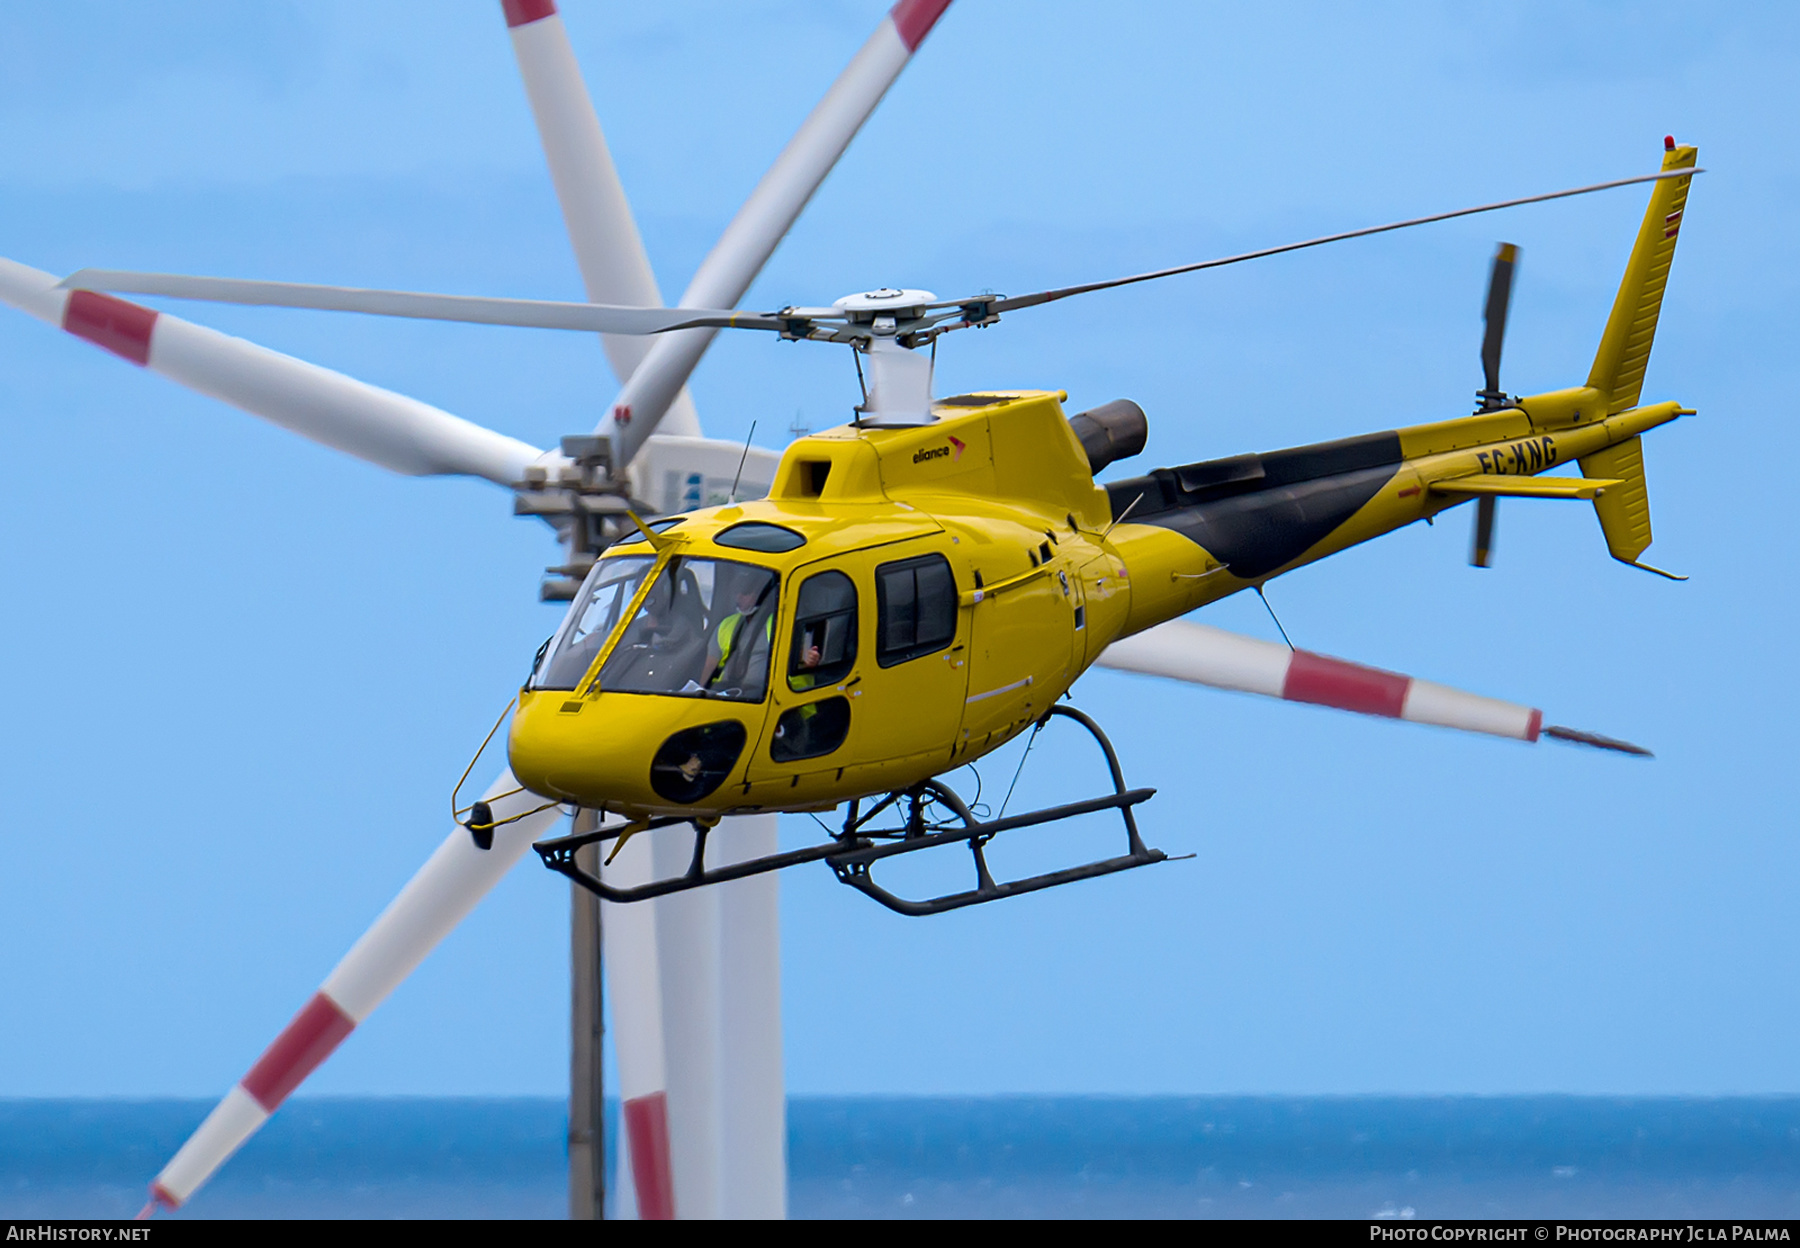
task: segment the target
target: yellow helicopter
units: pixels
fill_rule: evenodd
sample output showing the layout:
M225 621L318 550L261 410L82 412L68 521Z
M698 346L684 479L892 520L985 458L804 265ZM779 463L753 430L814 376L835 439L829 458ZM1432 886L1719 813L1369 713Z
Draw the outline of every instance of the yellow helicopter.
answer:
M1514 400L1498 389L1499 349L1516 250L1502 245L1490 285L1482 409L1472 416L1301 448L1188 465L1101 486L1094 474L1144 446L1145 415L1129 401L1066 418L1060 392L984 392L935 401L928 424L861 421L793 442L768 498L647 524L604 554L521 695L508 746L513 773L534 793L628 817L617 837L671 818L701 827L690 875L638 889L643 896L818 858L891 904L899 901L867 880L880 858L959 840L975 846L978 876L974 891L901 908L938 910L1162 860L1142 844L1129 813L1150 791L1125 789L1106 739L1117 791L1097 800L985 825L933 777L990 752L1057 711L1072 683L1111 645L1218 599L1471 499L1478 501L1474 562L1486 566L1498 497L1592 500L1612 556L1635 566L1652 538L1640 435L1688 413L1675 401L1639 407L1640 389L1691 179L1658 181L1587 384ZM1006 886L991 880L979 847L1000 830L1110 807L1125 813L1128 844L1124 856ZM708 872L703 825L748 810L826 811L848 804L843 834L824 846ZM914 816L899 836L881 843L863 834L858 802L882 795L936 799L945 818ZM904 323L929 313L909 292L878 292L863 303ZM1663 171L1692 171L1697 150L1668 142ZM546 859L572 873L571 849L600 833L549 844ZM1541 475L1578 462L1582 477Z
M1668 577L1638 560L1652 540L1640 435L1690 412L1675 401L1639 406L1640 391L1697 156L1668 138L1659 173L1385 225L1156 272L1026 295L941 301L924 291L882 289L825 306L756 313L502 300L86 270L64 283L79 288L621 333L733 327L853 346L865 397L853 423L792 442L766 498L647 520L637 515L598 557L519 695L507 742L511 770L526 791L607 815L597 827L536 845L544 863L614 902L638 900L822 860L845 882L906 915L940 912L1165 860L1142 841L1132 811L1155 791L1131 788L1100 725L1062 701L1077 678L1112 648L1112 665L1179 676L1182 663L1138 642L1199 607L1471 499L1477 502L1473 563L1487 566L1498 497L1591 500L1613 557ZM929 348L943 332L992 325L1002 314L1056 299L1457 216L1649 181L1652 197L1586 384L1524 398L1505 395L1497 377L1516 249L1502 244L1490 275L1479 409L1471 416L1297 448L1190 464L1099 485L1095 475L1145 446L1146 414L1129 400L1066 416L1061 392L997 390L931 399ZM1111 790L1088 800L984 820L940 778L1058 716L1091 732L1111 772ZM1407 678L1296 651L1280 658L1282 696L1537 740L1540 734L1643 755L1626 742L1542 724L1539 713L1433 686L1413 699ZM1116 810L1126 832L1123 854L1020 880L996 882L982 847L1012 829ZM708 865L707 834L725 815L763 811L822 813L844 807L843 825L821 844L721 866ZM695 829L688 871L634 887L614 887L576 862L579 848L681 823ZM976 882L967 891L919 900L898 897L872 878L881 860L957 843L971 848ZM460 810L478 847L491 844L497 817L488 801ZM601 438L568 440L564 451L602 471L615 448ZM614 413L613 437L629 440L629 409ZM1582 476L1542 474L1575 462Z

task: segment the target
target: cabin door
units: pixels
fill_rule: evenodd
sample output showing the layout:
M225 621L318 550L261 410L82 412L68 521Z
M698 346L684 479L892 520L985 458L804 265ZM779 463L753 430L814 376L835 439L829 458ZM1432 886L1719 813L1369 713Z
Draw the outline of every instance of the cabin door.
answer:
M1011 735L1043 714L1069 682L1079 640L1076 636L1076 608L1082 604L1072 577L1060 558L1041 563L1036 574L986 595L973 605L969 685L960 737L971 752L983 750L991 740Z

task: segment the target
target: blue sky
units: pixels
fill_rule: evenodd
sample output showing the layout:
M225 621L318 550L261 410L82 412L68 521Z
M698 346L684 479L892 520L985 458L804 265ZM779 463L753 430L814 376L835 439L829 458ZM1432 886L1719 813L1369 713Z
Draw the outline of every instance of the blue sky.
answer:
M1505 505L1493 570L1467 568L1468 519L1449 515L1275 582L1269 595L1299 645L1542 706L1554 721L1646 742L1655 762L1488 741L1100 673L1075 692L1114 734L1131 780L1161 790L1143 816L1149 840L1193 860L932 920L899 920L813 871L783 881L788 1077L794 1092L1784 1092L1800 1090L1792 829L1794 549L1784 475L1800 447L1787 409L1796 312L1800 15L1782 5L1216 6L958 1L751 292L750 305L821 301L876 284L1010 291L1101 277L1469 203L1653 170L1670 131L1702 154L1645 394L1700 409L1648 440L1657 563L1694 576L1679 587L1613 564L1586 507ZM170 386L17 314L0 318L0 683L6 867L0 871L0 1095L215 1094L233 1082L443 835L449 788L557 617L534 598L552 543L486 484L398 479ZM55 272L92 264L529 296L580 295L496 4L215 3L75 4L0 9L0 253ZM1520 393L1583 379L1645 199L1631 189L1074 301L945 341L939 391L1018 385L1068 389L1074 407L1129 395L1151 414L1148 467L1460 415L1479 383L1480 300L1495 239L1523 246L1502 379ZM665 290L676 292L758 175L882 14L880 3L567 3L568 22ZM566 1081L566 889L526 863L308 1085L311 1092L558 1093ZM589 427L612 394L599 349L583 337L236 309L196 317L543 444ZM855 388L836 351L721 341L693 380L707 430L725 438L840 422ZM1047 740L1027 763L1022 789L1047 800L1077 793L1087 756ZM1253 598L1198 617L1264 637L1274 630ZM1060 832L1013 864L1077 850Z

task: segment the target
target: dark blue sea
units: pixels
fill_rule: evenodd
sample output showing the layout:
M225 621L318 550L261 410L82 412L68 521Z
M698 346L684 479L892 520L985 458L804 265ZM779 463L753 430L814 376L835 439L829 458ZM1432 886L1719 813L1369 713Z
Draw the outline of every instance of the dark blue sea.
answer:
M796 1098L789 1109L790 1212L799 1218L1038 1217L1474 1218L1491 1217L1800 1218L1800 1098L1616 1099L1549 1097L1191 1097ZM177 1217L562 1217L566 1209L565 1108L555 1099L300 1099L290 1103ZM142 1206L147 1181L211 1107L205 1101L0 1100L0 1218L125 1217Z

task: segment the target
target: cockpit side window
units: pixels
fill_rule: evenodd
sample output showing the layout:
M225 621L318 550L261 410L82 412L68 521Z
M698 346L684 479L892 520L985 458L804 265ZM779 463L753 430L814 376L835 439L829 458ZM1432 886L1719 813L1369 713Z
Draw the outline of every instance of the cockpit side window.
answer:
M799 691L842 681L854 667L857 650L857 593L850 578L840 571L823 571L808 578L799 589L788 673L789 688Z
M595 565L529 686L534 689L575 690L585 674L656 561L651 556L634 556L603 559Z
M878 566L876 573L878 626L877 661L882 668L945 649L953 641L956 629L958 598L952 570L944 555L932 554Z

